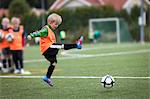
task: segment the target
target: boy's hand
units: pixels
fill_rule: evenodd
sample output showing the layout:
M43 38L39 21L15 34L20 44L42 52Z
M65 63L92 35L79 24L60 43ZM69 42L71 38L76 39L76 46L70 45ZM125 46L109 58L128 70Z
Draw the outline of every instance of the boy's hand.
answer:
M27 37L28 40L31 40L32 38L29 34Z

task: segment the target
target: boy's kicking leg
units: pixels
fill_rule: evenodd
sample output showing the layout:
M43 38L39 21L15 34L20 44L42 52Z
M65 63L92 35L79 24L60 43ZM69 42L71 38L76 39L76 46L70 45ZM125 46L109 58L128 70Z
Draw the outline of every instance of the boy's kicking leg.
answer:
M45 75L43 79L43 80L51 86L53 86L52 80L50 79L57 63L57 59L56 56L58 52L59 49L63 49L68 50L74 48L81 49L82 47L82 43L83 37L82 37L75 43L77 44L54 44L49 47L46 52L43 53L45 54L43 54L46 59L50 62L50 65L47 71L46 77Z
M79 40L74 44L54 44L50 46L50 48L54 48L67 50L75 48L80 49L82 49L83 36L81 36Z

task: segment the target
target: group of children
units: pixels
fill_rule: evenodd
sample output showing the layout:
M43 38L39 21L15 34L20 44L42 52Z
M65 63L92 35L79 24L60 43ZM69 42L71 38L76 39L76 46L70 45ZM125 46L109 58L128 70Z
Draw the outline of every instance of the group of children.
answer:
M40 37L40 49L41 53L50 63L46 74L43 78L43 82L44 80L49 86L53 86L52 80L51 77L57 63L57 56L59 49L69 50L74 48L81 49L82 47L83 36L81 36L78 41L72 44L63 44L65 43L59 44L57 43L54 31L62 22L62 17L59 15L55 13L53 13L49 15L47 19L47 25L44 26L41 30L31 33L27 36L27 39L30 40L33 38L38 37ZM9 21L7 17L2 20L2 24L3 28L0 32L4 33L4 35L9 34L7 33L12 33L14 37L12 42L7 42L7 39L3 38L2 39L0 43L0 49L2 50L2 54L5 56L2 58L3 68L4 70L8 64L9 69L11 66L11 59L10 55L12 55L13 59L13 61L15 64L16 68L14 72L15 73L22 73L24 72L23 67L23 43L22 45L23 37L23 27L19 26L20 22L21 21L17 18L13 18L11 21L12 25L10 29L9 25Z
M2 28L0 30L0 35L1 33L0 40L0 61L2 65L1 69L1 73L7 73L24 74L24 71L23 56L24 34L24 30L23 26L20 25L20 19L16 17L14 17L11 19L11 23L9 19L5 17L4 19L3 17L1 24L2 24ZM11 42L8 38L12 35L12 38L10 37L12 40ZM11 65L14 63L15 64L15 68Z

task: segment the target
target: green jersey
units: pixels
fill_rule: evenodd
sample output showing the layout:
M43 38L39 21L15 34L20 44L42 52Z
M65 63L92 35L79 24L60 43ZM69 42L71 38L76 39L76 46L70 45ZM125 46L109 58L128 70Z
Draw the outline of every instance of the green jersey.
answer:
M31 33L30 32L30 36L33 38L38 37L44 37L48 36L48 29L45 27L44 26L41 30ZM48 26L51 28L49 25Z

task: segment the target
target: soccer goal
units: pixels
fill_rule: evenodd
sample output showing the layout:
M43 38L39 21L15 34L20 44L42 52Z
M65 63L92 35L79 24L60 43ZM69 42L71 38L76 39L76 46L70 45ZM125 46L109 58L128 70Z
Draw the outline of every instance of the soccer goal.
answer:
M89 38L92 39L94 38L94 31L99 31L101 34L100 41L103 42L117 42L118 44L125 41L131 41L132 37L131 39L131 34L129 32L128 26L126 22L122 19L116 18L97 18L95 19L90 19L89 22Z

